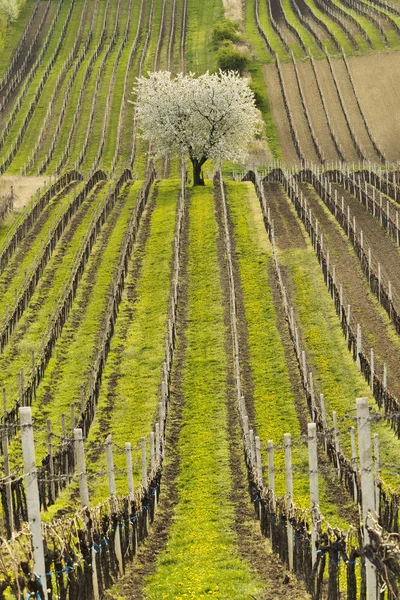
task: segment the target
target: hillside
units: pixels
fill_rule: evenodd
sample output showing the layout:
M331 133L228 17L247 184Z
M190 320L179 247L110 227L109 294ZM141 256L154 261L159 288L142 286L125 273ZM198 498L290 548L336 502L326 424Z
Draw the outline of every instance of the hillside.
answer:
M399 221L400 99L397 83L400 66L400 2L380 0L177 0L26 0L18 20L0 29L0 177L0 386L4 390L1 416L0 599L122 600L195 598L293 600L399 600L400 304ZM156 70L202 74L217 70L224 52L241 60L264 125L244 164L204 164L205 186L192 186L190 162L169 154L153 162L139 128L133 88L137 77Z

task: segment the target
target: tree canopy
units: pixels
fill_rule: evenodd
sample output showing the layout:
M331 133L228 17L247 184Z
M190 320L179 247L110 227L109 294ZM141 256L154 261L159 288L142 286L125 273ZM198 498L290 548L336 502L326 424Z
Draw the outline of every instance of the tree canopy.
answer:
M258 127L259 117L255 104L254 96L246 80L234 72L207 73L197 77L192 73L188 75L178 74L174 79L168 71L151 72L145 77L138 78L134 91L136 95L136 109L143 137L149 141L151 150L157 158L176 153L183 158L189 156L193 166L194 185L200 185L204 183L201 170L207 159L219 161L228 160L236 161L244 160L247 146L253 139Z

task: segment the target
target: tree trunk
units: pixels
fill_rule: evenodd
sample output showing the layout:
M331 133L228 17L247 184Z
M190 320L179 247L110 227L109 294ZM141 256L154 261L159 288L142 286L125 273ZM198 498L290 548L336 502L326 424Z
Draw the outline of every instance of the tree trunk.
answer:
M201 160L193 159L191 159L192 164L193 168L193 185L196 186L201 186L205 185L204 183L204 179L202 173L202 166L206 160L207 159L203 158Z

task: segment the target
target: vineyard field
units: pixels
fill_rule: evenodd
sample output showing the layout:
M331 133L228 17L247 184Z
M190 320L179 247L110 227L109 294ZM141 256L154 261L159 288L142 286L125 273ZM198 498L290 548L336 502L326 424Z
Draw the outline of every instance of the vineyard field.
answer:
M17 18L11 18L0 0L0 381L3 403L0 413L0 600L172 600L213 597L222 600L400 600L400 169L400 0L91 0L23 0ZM135 82L153 71L199 75L221 69L238 69L253 91L260 126L241 163L206 159L198 185L188 156L166 152L158 156L142 132Z

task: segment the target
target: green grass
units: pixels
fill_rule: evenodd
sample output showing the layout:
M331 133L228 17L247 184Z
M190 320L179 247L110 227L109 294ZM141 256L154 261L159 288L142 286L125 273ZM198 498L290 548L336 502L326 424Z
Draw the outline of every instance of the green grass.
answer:
M100 69L102 61L107 50L108 45L114 29L116 19L118 18L117 11L117 3L111 2L107 20L106 21L106 33L102 48L97 58L92 65L91 71L86 83L84 95L83 93L81 108L78 120L71 143L69 156L66 164L66 168L73 168L75 161L79 156L85 141L91 111L92 101L95 91L96 82ZM104 107L106 98L103 92L103 96L97 95L96 102L101 100ZM102 118L101 123L97 121L96 126L100 127L102 123ZM102 29L102 21L98 26ZM84 73L82 72L81 76L83 80ZM82 84L80 77L77 86L80 80Z
M116 78L114 88L109 125L106 136L104 151L100 166L109 172L115 154L117 137L116 133L118 126L121 103L123 98L124 82L125 74L128 67L128 61L132 44L136 36L140 7L139 3L133 2L131 22L128 38L117 69Z
M81 65L76 75L70 94L70 101L67 106L65 115L54 151L53 157L48 166L47 172L51 173L55 171L66 146L72 124L77 107L78 98L83 85L85 70L93 54L90 50L94 50L101 35L106 4L104 1L99 3L99 7L97 12L93 30L93 38L92 47L89 51L87 56ZM46 154L48 148L43 148L43 152L39 153L37 161L39 164ZM70 163L71 166L77 157L76 153Z
M43 246L48 242L49 232L53 230L62 216L67 210L72 197L70 193L55 197L49 204L46 210L46 218L41 229L32 241L28 248L23 247L16 251L6 268L2 273L0 277L0 323L3 323L6 316L6 310L7 304L12 309L14 305L16 291L21 292L24 288L24 283L25 273L28 281L34 271L37 259L41 256ZM78 194L83 185L83 183L76 188Z
M188 0L188 22L186 44L186 67L188 72L192 71L199 74L208 71L213 72L216 68L216 55L213 44L212 35L213 25L223 17L223 8L221 0L204 0L203 4L195 0Z
M13 124L3 147L0 153L0 161L3 162L8 156L10 151L13 147L16 139L21 129L23 122L36 93L40 82L43 78L43 74L60 40L60 35L66 20L70 5L66 4L62 8L59 18L55 27L53 35L39 67L31 83ZM74 12L77 10L74 7Z
M127 441L131 441L132 447L139 443L142 436L147 436L152 428L158 406L158 389L161 379L161 367L164 356L164 344L166 333L166 321L169 297L172 253L175 229L177 202L180 189L180 181L171 179L160 182L157 186L157 195L155 207L151 217L150 232L144 249L136 248L130 263L130 276L127 281L126 291L132 281L132 271L139 260L143 258L142 270L135 293L136 301L132 307L132 300L125 294L119 311L119 315L105 372L95 421L89 435L88 445L90 457L90 448L104 438L104 421L108 424L107 431L112 434L113 440L121 446ZM108 496L107 483L91 487L91 494L94 504L103 500ZM117 490L122 494L126 492L126 480L124 476L116 475ZM91 462L91 469L98 470L105 467L104 452L97 461ZM116 467L123 470L125 465L125 456L116 454L115 459ZM135 484L139 484L141 475L135 470ZM112 412L108 413L111 402Z
M217 250L217 227L214 214L213 189L208 185L202 189L195 189L191 192L188 279L189 289L188 326L186 334L187 346L183 377L184 402L182 412L182 426L177 443L180 460L180 470L176 480L178 499L166 548L158 558L156 571L148 580L144 593L146 599L167 599L211 597L236 600L259 595L263 590L261 583L257 581L248 564L238 554L236 535L233 529L234 509L229 498L232 485L229 463L229 445L227 437L226 375L227 361L224 345L225 332Z
M69 319L63 329L62 335L50 361L44 378L38 392L34 412L37 420L43 423L48 417L53 420L56 433L62 432L59 417L63 412L69 416L71 401L80 402L80 386L88 383L90 370L92 366L97 344L103 328L104 312L108 303L111 282L117 265L124 233L136 202L138 192L143 182L135 182L129 189L126 198L120 198L97 240L81 281Z
M263 63L268 63L273 62L273 58L270 54L263 39L259 33L255 23L254 8L255 0L250 0L246 2L245 13L245 23L246 33L256 54ZM266 2L260 1L259 6L259 17L261 26L269 41L271 47L277 54L279 59L283 62L288 61L289 57L284 48L281 41L275 32L269 20L268 10Z
M321 51L316 42L314 38L307 29L303 26L298 18L293 11L292 6L290 0L281 0L283 8L285 12L288 23L292 25L298 32L305 46L316 58L322 55ZM297 45L298 51L298 57L304 56L304 51ZM301 55L299 52L301 49Z
M381 50L386 49L385 42L380 32L368 18L361 15L354 10L351 9L337 0L333 0L333 3L342 9L346 13L354 17L356 21L360 24L362 28L368 35L371 41L373 50ZM365 39L361 36L354 36L358 44L361 51L370 51L370 47Z
M20 321L13 337L6 348L5 352L0 357L0 363L2 371L2 381L8 392L8 407L12 406L17 394L17 374L22 366L25 370L25 376L29 377L31 361L31 352L34 351L36 356L40 356L42 335L47 331L50 317L54 314L56 302L60 298L68 277L76 253L82 242L82 237L86 232L93 215L96 205L91 196L79 210L87 211L82 223L79 225L67 247L65 249L62 238L51 258L32 298ZM18 276L23 276L23 265L18 272ZM47 226L42 229L48 235ZM23 337L19 334L22 329Z
M277 318L272 291L272 287L276 285L275 278L270 279L269 273L273 267L272 249L265 229L259 202L252 183L232 183L226 183L229 210L234 229L234 238L248 334L251 373L254 386L253 396L257 434L265 446L270 438L276 444L282 443L284 433L291 433L293 440L299 439L301 434L300 417L311 420L305 398L301 410L297 408L282 341L277 325ZM296 468L294 474L294 496L296 504L304 508L309 506L309 481L307 472L308 458L307 449L302 445L293 450L293 461ZM325 480L320 476L320 499L321 509L325 517L331 524L348 528L339 515L333 499L327 495ZM275 457L275 465L278 470L275 477L276 491L278 495L285 495L284 460L283 451L278 451ZM262 452L263 464L267 465L267 453Z
M368 386L347 349L347 345L338 320L331 297L326 288L319 265L304 230L303 231L308 244L305 250L294 248L279 252L280 260L286 270L293 289L290 300L295 308L295 314L304 341L310 368L313 372L316 391L324 393L329 427L332 423L332 411L336 409L339 419L345 419L340 428L345 429L354 424L348 414L354 415L356 397L368 397L371 408L377 409ZM381 422L373 426L373 431L379 434L381 460L390 463L396 463L400 442L388 424ZM340 444L346 451L347 456L350 456L350 435L341 435ZM398 486L398 478L390 476L386 471L385 481Z
M3 76L9 65L13 53L16 48L29 20L32 11L36 3L36 0L27 0L23 5L19 16L16 22L8 25L3 16L0 17L0 78Z
M350 55L354 54L354 48L347 36L339 25L332 20L323 12L319 10L315 4L314 0L307 0L308 5L313 14L317 16L321 21L325 23L331 33L336 39L344 50L346 55ZM337 54L337 49L333 46L333 42L329 40L329 43L326 44L329 54L333 55Z
M39 137L41 128L43 124L49 105L53 96L60 70L58 66L63 64L67 59L75 42L76 34L79 28L84 2L83 0L77 0L70 21L61 49L58 55L56 63L53 68L44 87L39 100L24 136L24 139L8 171L16 175L24 165ZM56 116L58 111L61 109L63 93L68 81L68 76L65 76L59 95L59 104L53 108L53 115ZM46 130L48 135L52 133L50 127ZM71 67L69 73L71 72Z

